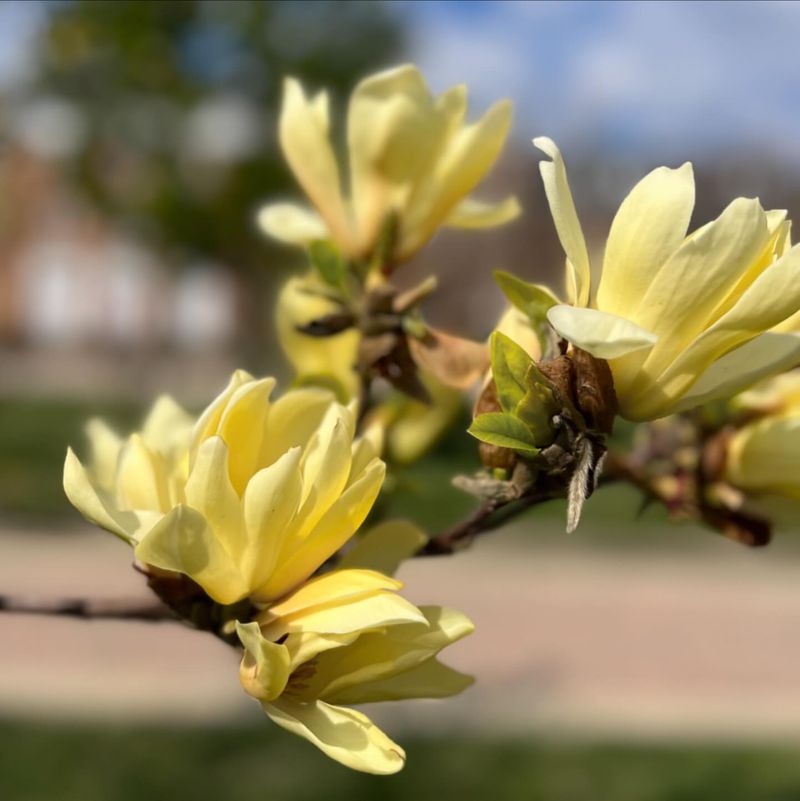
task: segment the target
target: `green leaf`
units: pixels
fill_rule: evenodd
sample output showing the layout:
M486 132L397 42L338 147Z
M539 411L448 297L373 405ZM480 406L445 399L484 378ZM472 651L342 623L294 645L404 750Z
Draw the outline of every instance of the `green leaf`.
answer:
M525 350L504 334L496 331L492 334L490 343L492 373L497 388L498 400L504 412L513 412L527 391L526 378L529 367L534 364L532 359Z
M531 364L526 375L526 383L527 389L523 397L514 409L514 415L524 422L531 431L537 446L543 447L552 443L555 435L552 418L557 411L555 399L549 382L546 378L538 369L535 364Z
M501 447L509 448L523 455L530 456L538 454L539 450L536 446L531 432L523 422L509 414L498 412L481 414L474 419L468 431L474 437L484 442Z
M316 240L309 245L309 253L311 262L326 283L335 287L342 287L348 268L346 261L336 247L327 240Z
M526 282L504 271L494 271L494 279L510 303L524 313L528 318L540 341L543 351L547 345L547 340L550 330L546 315L548 310L560 302L548 288L540 285Z
M507 272L501 271L494 271L494 277L496 282L509 301L515 306L531 318L532 322L544 318L548 310L559 302L549 289L540 285L526 282Z

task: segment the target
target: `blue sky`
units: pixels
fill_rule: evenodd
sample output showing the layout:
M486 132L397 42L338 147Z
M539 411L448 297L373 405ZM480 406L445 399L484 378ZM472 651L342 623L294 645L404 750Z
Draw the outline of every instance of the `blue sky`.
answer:
M589 144L643 158L708 158L719 152L765 153L800 169L800 3L764 0L753 2L489 2L407 2L396 4L412 27L411 54L437 90L465 80L479 109L501 96L511 97L517 110L516 133L522 138L546 133L568 148Z
M800 2L769 0L734 2L551 2L398 0L392 5L409 30L410 57L422 67L436 91L459 82L468 83L475 107L480 110L501 96L511 97L516 107L515 133L520 139L542 134L553 136L564 149L599 148L637 159L708 159L719 153L767 155L800 170ZM40 3L0 0L0 89L23 76L32 63L31 39L44 12Z

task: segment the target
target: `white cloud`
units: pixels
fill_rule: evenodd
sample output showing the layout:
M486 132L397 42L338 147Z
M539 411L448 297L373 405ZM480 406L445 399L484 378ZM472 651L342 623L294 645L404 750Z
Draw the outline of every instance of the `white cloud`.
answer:
M800 73L797 69L797 43L800 39L800 3L633 2L477 3L412 3L405 6L414 25L413 55L437 87L466 80L474 96L484 105L501 96L510 95L517 106L517 133L523 137L544 131L567 145L593 139L604 146L638 154L711 153L758 148L800 163Z

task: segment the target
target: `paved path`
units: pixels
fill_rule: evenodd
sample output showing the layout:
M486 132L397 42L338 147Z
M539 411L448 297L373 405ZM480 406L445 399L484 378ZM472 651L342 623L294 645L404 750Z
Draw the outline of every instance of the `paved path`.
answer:
M478 676L478 684L457 700L383 706L378 719L392 718L401 726L454 727L500 732L533 731L600 736L749 738L762 736L800 739L800 558L780 549L752 552L710 536L701 549L686 553L596 551L577 547L573 540L521 550L499 535L450 560L418 560L404 568L408 597L420 603L436 602L458 607L474 617L478 632L452 648L448 662ZM235 654L209 637L169 624L68 621L0 614L0 708L6 713L27 715L219 722L257 716L261 713L239 690ZM130 552L113 538L84 531L51 537L34 532L0 532L0 591L107 597L145 597L139 576L128 567Z

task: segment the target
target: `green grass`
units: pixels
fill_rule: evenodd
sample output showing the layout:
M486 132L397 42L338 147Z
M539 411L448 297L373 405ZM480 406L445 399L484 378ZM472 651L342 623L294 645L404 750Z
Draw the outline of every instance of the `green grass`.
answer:
M85 445L83 428L87 418L101 415L123 431L135 426L142 416L142 408L132 404L99 404L92 406L80 402L43 399L18 400L0 399L0 514L7 516L42 518L70 516L74 513L62 491L62 470L67 447L71 445L83 452Z
M403 738L409 761L403 772L393 777L372 777L351 772L327 760L309 745L270 727L220 729L89 728L0 723L0 797L5 801L188 801L401 801L472 801L748 801L796 801L800 796L800 761L792 748L683 746L667 747L567 744L518 739L484 741L465 738Z

